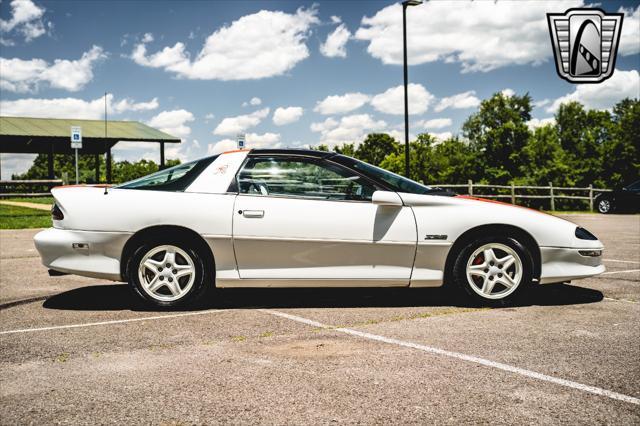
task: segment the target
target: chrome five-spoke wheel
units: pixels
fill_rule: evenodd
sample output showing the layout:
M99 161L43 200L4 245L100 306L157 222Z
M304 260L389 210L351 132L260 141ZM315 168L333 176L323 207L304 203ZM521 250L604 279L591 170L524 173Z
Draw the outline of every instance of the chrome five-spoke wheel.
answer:
M476 249L469 258L466 267L466 276L471 289L483 298L492 299L501 299L506 297L515 291L522 280L523 274L523 264L519 255L510 247L506 245L498 243L488 243Z
M162 245L153 248L143 255L138 267L138 279L143 291L153 299L164 302L170 302L179 300L189 293L194 283L196 276L196 269L193 258L185 250L173 245Z

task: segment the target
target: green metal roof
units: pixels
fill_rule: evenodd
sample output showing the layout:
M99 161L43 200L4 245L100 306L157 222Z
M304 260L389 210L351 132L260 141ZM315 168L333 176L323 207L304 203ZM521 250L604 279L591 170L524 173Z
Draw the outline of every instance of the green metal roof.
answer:
M139 122L131 121L107 121L107 133L105 137L105 122L101 120L31 118L24 117L0 117L0 136L40 137L53 138L70 138L70 126L80 126L82 130L82 138L118 141L139 141L179 143L180 139Z

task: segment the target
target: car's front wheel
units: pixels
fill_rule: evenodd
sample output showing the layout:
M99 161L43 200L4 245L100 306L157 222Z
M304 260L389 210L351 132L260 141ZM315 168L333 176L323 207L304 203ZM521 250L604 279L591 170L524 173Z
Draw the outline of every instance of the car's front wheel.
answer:
M187 304L197 299L203 292L206 286L206 270L203 257L195 246L185 242L172 241L161 243L149 243L141 245L134 253L130 260L129 269L129 283L137 294L146 302L158 307L173 307Z
M484 305L502 305L515 299L524 293L530 285L532 280L533 261L531 255L524 245L514 238L508 237L488 237L477 239L469 243L459 252L454 264L453 273L453 282L473 300Z

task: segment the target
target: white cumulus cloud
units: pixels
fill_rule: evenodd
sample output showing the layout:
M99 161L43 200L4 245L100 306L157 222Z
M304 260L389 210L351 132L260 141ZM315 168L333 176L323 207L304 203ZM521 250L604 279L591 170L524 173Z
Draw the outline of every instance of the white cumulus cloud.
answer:
M93 68L96 62L107 57L102 48L94 45L90 50L84 53L80 59L75 60L57 59L50 63L42 59L35 58L29 60L0 58L0 89L15 92L36 92L41 84L46 84L53 88L75 91L80 90L93 79Z
M147 124L152 127L157 128L162 131L176 137L183 138L187 137L191 132L191 128L186 124L189 122L194 121L194 115L190 112L184 109L177 109L179 110L163 111L151 118Z
M242 105L243 107L252 106L258 106L262 104L262 100L260 98L256 97L252 97L248 102L243 102Z
M268 116L270 109L268 108L264 108L249 114L236 116L234 117L227 117L223 119L213 131L213 135L234 135L243 132L248 129L257 126L264 118Z
M548 117L546 118L539 119L537 118L533 118L526 123L530 130L532 131L536 129L537 128L545 126L551 124L551 125L555 124L555 118L553 117Z
M66 97L68 98L52 98L48 99L40 98L27 98L15 100L0 100L0 110L4 116L21 116L45 118L66 118L89 119L102 119L104 116L104 98L102 97L92 100L87 101L82 99ZM108 113L117 115L129 111L137 111L154 109L158 103L156 98L148 102L137 103L129 98L118 102L114 102L113 95L107 94L107 107Z
M16 32L22 35L27 42L39 37L46 33L46 26L50 26L50 22L46 25L44 24L43 17L46 9L37 5L31 0L12 0L10 4L11 10L11 16L9 20L0 19L0 33L12 33ZM9 39L3 39L5 45L12 45L13 41Z
M250 133L246 134L246 148L278 148L282 146L280 142L280 134L267 132L263 134ZM207 149L208 155L215 155L227 151L237 149L237 141L233 139L224 139L222 140L208 145Z
M369 100L371 96L357 92L353 92L351 93L347 93L343 95L336 95L328 96L324 99L316 104L314 111L324 115L341 114L353 111L365 105Z
M370 102L373 107L377 110L384 113L396 115L404 115L404 86L399 85L373 97ZM408 85L408 102L409 114L419 114L424 113L436 98L420 84L412 83Z
M585 84L577 85L574 91L555 100L545 111L552 113L556 112L559 108L561 104L573 101L579 102L589 109L609 109L613 107L615 103L625 98L636 98L640 97L640 73L636 70L624 71L616 69L611 77L603 82L598 84Z
M618 11L625 14L621 31L621 35L619 49L619 53L626 56L640 53L640 5L634 11L633 8L626 9L622 8Z
M139 65L156 68L162 68L183 78L209 80L234 80L259 79L283 74L293 68L296 64L309 56L306 40L311 26L319 22L316 8L306 9L300 8L293 14L277 11L262 10L256 13L244 16L228 25L217 30L209 36L199 53L192 59L184 43L178 42L173 46L168 46L153 54L148 54L146 44L142 43L135 46L131 58Z
M515 95L515 91L514 90L509 88L506 88L502 90L501 93L504 97L512 97Z
M461 93L457 94L450 97L445 97L440 99L440 100L434 109L436 112L440 112L448 108L459 109L473 108L481 104L481 100L475 96L476 92L474 91L468 91Z
M571 7L582 6L581 0L564 0L560 1L533 1L523 4L513 1L430 1L407 11L407 32L410 36L408 47L408 60L410 64L419 64L436 61L456 62L461 63L463 72L478 71L484 72L508 65L540 64L552 57L546 18L546 12L563 12ZM374 16L363 18L361 26L355 34L355 38L368 42L367 52L387 64L402 64L402 6L397 3L380 9Z
M321 54L327 57L339 57L343 58L347 57L346 44L351 37L351 33L344 24L340 24L335 30L328 35L324 43L320 44L320 50Z
M436 140L440 141L440 142L451 138L452 137L452 133L450 132L446 132L436 133L430 132L428 133L436 139Z
M279 107L274 111L273 118L273 123L278 126L280 126L292 123L298 121L303 114L304 111L302 107L286 107L288 108Z
M449 118L437 118L435 119L425 120L421 120L416 123L416 126L421 127L427 129L439 129L451 126L453 121Z
M112 108L115 113L120 113L128 111L148 111L156 109L160 106L157 98L153 98L151 101L145 102L136 102L130 98L126 98L112 104Z
M326 144L330 147L345 143L354 143L358 145L368 133L384 131L388 124L382 120L376 120L368 114L357 114L342 117L339 121L329 118L323 122L311 124L311 131L321 133L320 143Z

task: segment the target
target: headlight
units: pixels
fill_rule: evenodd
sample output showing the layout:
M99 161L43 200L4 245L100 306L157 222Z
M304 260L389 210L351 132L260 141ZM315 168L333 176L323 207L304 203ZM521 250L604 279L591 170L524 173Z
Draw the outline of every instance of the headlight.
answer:
M581 227L577 227L575 231L575 235L578 239L587 240L598 240L598 238L587 230Z

